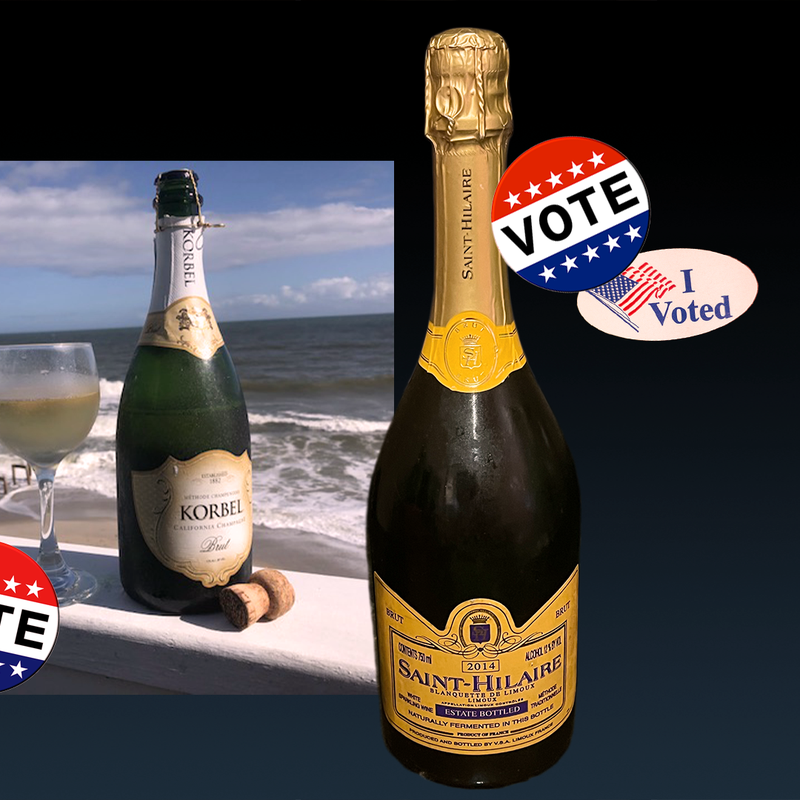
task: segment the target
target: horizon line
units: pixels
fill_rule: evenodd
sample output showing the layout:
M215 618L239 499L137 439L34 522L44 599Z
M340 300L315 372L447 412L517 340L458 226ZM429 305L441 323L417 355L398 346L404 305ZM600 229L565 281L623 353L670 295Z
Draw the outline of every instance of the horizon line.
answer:
M332 314L313 314L290 317L269 317L240 320L229 320L217 319L218 324L222 325L241 324L256 322L273 322L308 319L330 319L346 317L375 316L393 315L395 310L389 311L363 312ZM139 329L143 323L138 325L131 325L96 327L63 328L48 330L10 331L0 332L0 337L36 334L43 334L66 333L87 331L105 331Z

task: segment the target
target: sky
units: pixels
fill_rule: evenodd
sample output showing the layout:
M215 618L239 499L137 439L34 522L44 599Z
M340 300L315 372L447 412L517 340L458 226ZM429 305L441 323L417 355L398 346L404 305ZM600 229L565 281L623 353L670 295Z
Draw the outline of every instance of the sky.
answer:
M394 296L393 235L393 163L384 161L347 162L185 161L33 161L0 163L0 333L60 331L142 325L149 305L153 271L154 179L162 171L187 167L196 170L206 222L226 226L207 230L204 257L207 287L216 317L221 321L392 312Z

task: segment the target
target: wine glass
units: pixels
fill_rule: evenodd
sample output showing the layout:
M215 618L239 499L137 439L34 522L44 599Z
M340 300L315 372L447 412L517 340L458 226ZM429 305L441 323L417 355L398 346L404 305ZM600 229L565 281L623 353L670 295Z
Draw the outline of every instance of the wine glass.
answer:
M99 406L99 381L93 348L89 343L61 343L0 346L0 442L13 453L27 461L35 473L40 493L41 519L41 536L38 560L53 585L60 605L64 606L85 600L97 590L97 580L88 573L73 569L63 560L54 532L53 491L55 473L62 460L83 442L94 424Z

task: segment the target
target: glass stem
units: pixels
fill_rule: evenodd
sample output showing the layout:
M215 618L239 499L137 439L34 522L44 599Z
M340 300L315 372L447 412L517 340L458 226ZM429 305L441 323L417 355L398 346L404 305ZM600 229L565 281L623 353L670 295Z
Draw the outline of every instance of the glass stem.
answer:
M46 572L56 590L62 585L67 584L74 580L71 569L67 565L60 552L55 534L54 523L54 484L56 468L38 468L36 474L40 496L41 522L41 535L38 562Z

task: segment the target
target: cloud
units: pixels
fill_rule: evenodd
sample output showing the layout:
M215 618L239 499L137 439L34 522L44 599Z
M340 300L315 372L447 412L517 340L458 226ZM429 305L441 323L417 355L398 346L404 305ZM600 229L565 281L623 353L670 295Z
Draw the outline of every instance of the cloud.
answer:
M338 252L369 247L390 245L393 241L394 214L391 208L370 208L344 203L331 203L312 208L291 208L267 213L230 215L224 221L231 234L226 234L226 252L219 254L227 266L237 266L293 256Z
M273 293L241 296L225 300L221 305L241 307L246 305L295 311L305 309L311 310L326 309L336 312L368 302L371 307L382 304L391 307L394 294L394 285L393 276L388 273L380 273L359 281L349 276L345 276L319 279L301 287L297 288L286 285L282 286L279 292Z
M0 268L46 268L76 275L109 274L153 268L144 255L152 251L153 215L138 211L139 203L107 187L86 185L74 189L33 186L16 189L7 185L0 185Z
M0 169L7 170L4 176L4 181L11 185L17 186L24 185L41 181L60 180L70 173L84 168L89 162L83 161L0 161Z
M16 186L7 176L0 188L0 268L45 268L82 276L150 271L152 267L148 254L152 252L153 212L143 212L141 200L120 194L118 187L86 184L76 188L56 188L32 185ZM214 232L213 257L206 266L209 271L262 263L281 258L337 252L390 245L393 241L393 209L366 207L344 202L305 208L288 208L272 212L231 214L219 219L210 210L206 213L207 221L225 223L225 229ZM80 162L43 162L52 170L59 170L58 164L72 165ZM24 165L34 171L35 163Z

